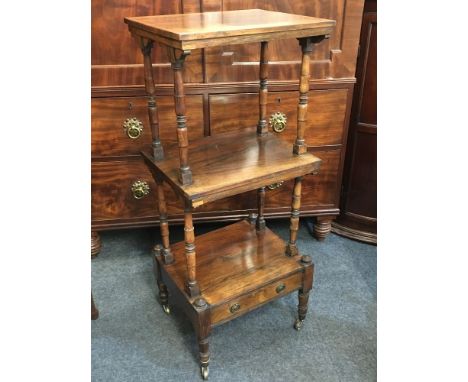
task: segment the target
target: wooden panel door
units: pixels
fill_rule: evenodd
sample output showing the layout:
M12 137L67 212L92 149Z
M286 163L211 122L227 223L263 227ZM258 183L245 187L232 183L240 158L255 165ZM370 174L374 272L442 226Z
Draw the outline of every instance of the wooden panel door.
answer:
M333 227L333 231L351 238L373 243L377 241L377 74L377 0L366 0L360 43L360 55L358 60L357 79L357 84L349 133L348 151L346 159L341 200L341 213Z
M92 87L140 85L144 84L143 68L143 57L136 40L132 39L127 27L123 21L123 17L190 12L200 12L199 0L172 1L162 0L101 0L92 2L92 21L91 25L92 41ZM173 77L166 49L156 44L153 50L153 57L154 77L156 84L173 84ZM185 82L202 82L202 53L198 50L188 57L185 73Z
M354 77L355 61L359 31L359 23L353 22L361 18L363 0L300 1L291 0L203 0L203 11L223 11L256 8L337 20L337 25L330 38L319 45L312 55L311 74L311 79L325 79L349 77ZM256 81L258 77L259 44L243 44L205 49L206 77L208 82L247 81ZM301 55L297 39L284 39L270 42L270 57L269 80L289 80L299 78L299 71Z

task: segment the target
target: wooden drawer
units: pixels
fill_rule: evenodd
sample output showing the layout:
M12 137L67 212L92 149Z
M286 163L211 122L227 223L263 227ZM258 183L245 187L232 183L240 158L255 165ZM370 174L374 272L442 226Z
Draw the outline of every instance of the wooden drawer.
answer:
M326 90L315 90L309 92L308 122L305 137L308 146L338 145L342 143L343 128L345 118L348 93L348 89L330 89ZM258 93L241 93L239 94L210 95L210 117L211 133L215 134L255 126L258 121L258 113L252 112L258 110ZM268 97L268 103L267 107L268 117L277 112L285 113L287 120L286 127L282 132L277 134L291 143L295 140L297 129L297 116L298 92L269 92ZM270 125L269 130L273 131Z
M147 108L147 99L143 97L125 97L121 98L93 98L91 111L92 121L92 156L96 157L105 156L138 155L141 150L150 148L152 140ZM174 108L174 101L172 96L156 96L160 126L160 134L163 145L177 141L176 124L176 118ZM203 119L203 100L201 95L186 95L187 121L189 139L202 138L204 134ZM144 125L140 136L135 139L130 139L123 127L125 121L130 118L136 118Z
M136 220L140 219L153 220L158 219L158 213L156 189L156 185L146 166L140 158L108 161L93 161L92 166L92 219L95 224L103 224L99 222L118 220ZM214 211L218 214L228 214L234 217L245 215L245 208L255 208L256 195L254 191L231 197L207 204L196 209L194 217L203 217ZM168 185L164 184L165 195L170 219L183 220L183 204L176 196L173 190ZM149 194L137 200L132 191L132 185L138 181L145 181L149 187Z
M92 217L93 221L120 219L135 219L147 217L158 216L157 204L156 185L151 175L140 158L132 160L92 162ZM132 185L137 181L143 181L147 183L149 187L149 194L139 199L135 198L132 191ZM174 212L174 207L177 203L174 193L170 191L168 186L166 196L169 211Z
M297 273L275 282L255 291L223 304L211 307L211 320L214 325L219 324L225 321L246 313L262 304L274 299L285 295L295 290L299 289L302 285L303 272Z
M321 209L333 207L338 205L338 177L341 155L341 148L334 150L314 150L313 154L322 159L322 164L318 175L306 175L303 179L301 206L302 209L306 208L309 209L311 205L315 209ZM265 207L268 209L282 207L290 208L292 191L293 190L294 180L284 182L280 187L273 190L267 189L265 201Z

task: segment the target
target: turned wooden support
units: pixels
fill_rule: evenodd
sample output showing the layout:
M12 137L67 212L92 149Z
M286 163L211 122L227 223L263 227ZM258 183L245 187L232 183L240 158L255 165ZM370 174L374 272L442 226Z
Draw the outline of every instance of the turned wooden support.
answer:
M185 246L185 250L187 269L187 283L186 285L187 293L192 297L198 296L200 293L198 284L196 280L196 262L195 239L192 214L192 208L189 202L186 202L184 214L184 230Z
M199 354L201 370L203 379L208 379L208 368L210 359L209 344L209 337L211 330L211 321L210 306L204 298L198 298L194 301L193 306L197 312L197 319L194 326L196 331L199 349Z
M268 131L266 116L267 112L267 99L268 91L267 87L268 69L268 62L269 58L268 53L268 42L266 41L261 42L260 66L259 75L260 79L259 98L259 121L257 125L257 134L260 135L266 134Z
M173 256L170 249L169 228L167 217L167 205L166 203L162 179L158 176L155 177L156 181L157 193L159 214L160 218L160 229L162 244L162 250L161 250L165 265L166 264L171 264L174 260Z
M161 160L165 157L159 135L159 122L155 97L156 93L153 76L152 59L151 54L153 45L153 41L144 38L140 38L140 45L144 60L144 67L145 89L148 96L148 112L149 120L152 136L152 140L153 156L155 160Z
M299 87L299 100L297 112L297 135L296 140L293 146L293 153L299 155L307 152L307 148L304 137L306 126L306 121L308 102L309 81L310 73L310 56L313 46L312 42L310 38L299 38L299 42L302 52L302 56L300 80Z
M334 218L334 216L318 216L317 215L315 224L313 226L313 232L316 239L320 241L323 241L331 231L331 225L332 221Z
M302 177L297 177L294 184L291 209L290 228L290 238L286 248L286 254L289 256L294 256L298 254L298 250L296 244L297 237L297 233L299 228L299 220L301 199Z
M257 192L257 203L258 213L256 221L256 227L257 231L260 231L265 229L266 223L264 217L265 192L265 187L261 187Z
M320 36L297 38L301 47L302 55L301 70L299 88L299 100L297 112L297 135L296 140L293 146L293 153L299 155L303 154L307 152L307 146L304 137L307 121L308 96L310 72L310 56L313 50L314 45L329 37L329 36L322 35Z
M95 305L93 298L93 296L91 293L91 319L94 320L98 319L99 315L99 312Z
M174 74L174 93L175 107L177 122L177 135L178 139L180 163L179 176L179 180L182 185L188 185L192 183L192 173L188 163L188 134L186 124L186 111L184 91L183 72L183 66L185 59L190 53L190 51L181 51L174 48L168 48L169 56L171 60L171 64Z
M310 256L304 255L301 259L301 263L304 267L303 280L302 286L298 293L298 317L295 322L294 326L296 330L300 330L306 317L308 309L308 303L310 291L312 289L313 279L314 265Z
M166 286L162 280L161 270L158 262L158 258L162 255L162 250L161 246L157 245L154 247L153 268L153 272L156 279L159 291L159 296L160 302L166 312L168 308L168 290Z
M91 234L91 258L95 258L99 253L101 249L101 242L100 237L98 233L94 231L92 231Z

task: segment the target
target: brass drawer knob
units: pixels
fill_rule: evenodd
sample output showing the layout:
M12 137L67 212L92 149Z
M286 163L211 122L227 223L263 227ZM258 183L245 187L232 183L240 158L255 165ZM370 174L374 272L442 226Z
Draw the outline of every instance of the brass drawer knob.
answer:
M280 187L284 184L284 181L279 181L281 182L274 183L266 187L270 190L274 190Z
M132 184L131 189L132 192L135 199L140 199L148 195L150 191L150 188L147 182L139 180L137 180Z
M276 112L270 116L269 123L272 128L275 132L280 133L284 131L286 127L287 122L287 118L285 114L281 112Z
M239 303L237 303L233 304L230 308L230 312L232 313L236 313L240 308L241 307Z
M281 293L284 289L285 291L286 285L284 283L279 284L276 288L276 293Z
M134 118L129 118L124 121L123 126L124 130L126 131L127 135L130 139L137 139L141 136L143 129L143 123L139 120L137 118L133 117Z

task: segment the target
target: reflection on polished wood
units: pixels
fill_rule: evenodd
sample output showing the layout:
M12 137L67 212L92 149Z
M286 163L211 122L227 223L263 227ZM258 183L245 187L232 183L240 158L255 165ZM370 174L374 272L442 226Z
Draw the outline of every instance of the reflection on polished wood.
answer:
M151 156L143 152L145 159L151 170L164 178L178 193L191 201L194 207L204 203L258 188L287 179L318 171L321 160L310 153L305 153L299 156L293 154L290 145L272 134L257 136L255 127L239 132L228 133L200 139L190 143L189 154L193 180L191 185L184 186L180 185L178 178L179 163L177 147L165 147L166 159L159 161L154 161Z
M289 275L295 272L301 273L303 269L298 258L292 258L284 255L285 242L266 227L263 233L257 233L256 227L244 220L239 222L205 234L197 236L197 280L201 294L208 303L213 307L239 296L254 291L260 286ZM169 265L161 264L161 268L177 286L179 290L185 290L186 274L185 249L184 241L172 245L175 262ZM193 302L195 298L186 298ZM298 289L301 280L299 279Z
M328 35L336 24L334 20L256 9L230 11L166 15L132 17L124 18L131 32L140 36L148 38L179 49L190 49L229 44L239 44L264 41L270 39L278 39L290 37L306 37L322 35Z

